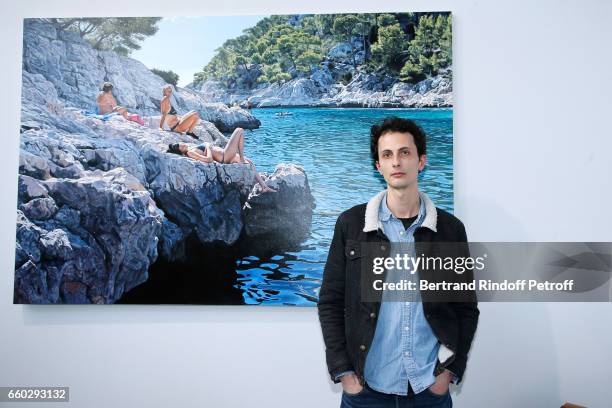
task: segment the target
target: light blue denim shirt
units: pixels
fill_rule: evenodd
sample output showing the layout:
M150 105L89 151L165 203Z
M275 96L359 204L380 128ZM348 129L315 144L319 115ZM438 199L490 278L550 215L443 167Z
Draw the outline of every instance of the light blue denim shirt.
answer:
M419 393L435 383L434 369L436 365L440 345L425 317L418 289L414 291L402 291L402 301L398 301L396 293L393 301L386 300L385 292L381 304L373 342L367 355L364 372L365 381L374 390L388 394L407 395L409 382L415 393ZM392 214L386 203L386 192L379 208L379 217L385 234L392 243L414 244L414 232L422 223L426 215L425 204L421 198L418 217L406 230L401 221ZM403 278L414 280L417 274L410 277L410 271L387 270L387 281ZM403 245L401 253L406 253L410 256L415 256L414 245ZM399 250L398 245L392 244L390 256L395 257Z

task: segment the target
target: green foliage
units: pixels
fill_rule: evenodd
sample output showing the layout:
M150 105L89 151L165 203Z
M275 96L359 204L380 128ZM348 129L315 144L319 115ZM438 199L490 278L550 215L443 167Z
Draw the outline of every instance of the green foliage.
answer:
M336 14L318 14L314 16L314 18L317 25L320 29L319 31L319 35L326 36L330 34L332 30L334 22L338 15Z
M166 83L171 84L175 86L177 86L179 78L179 75L174 72L171 70L163 70L154 68L150 71L157 75L161 77Z
M109 50L125 56L129 55L132 51L140 49L140 44L146 37L151 36L156 33L158 29L157 24L161 19L156 17L126 17L120 18L68 18L54 19L59 30L68 30L77 32L80 36L88 41L95 49L102 50Z
M408 58L400 73L400 79L411 82L416 82L423 79L428 76L437 75L440 70L451 65L452 61L452 16L439 15L435 18L431 16L423 16L419 19L419 23L415 33L415 38L409 43L408 52Z
M235 65L230 51L227 48L221 47L216 50L215 55L206 67L204 67L203 71L195 74L194 79L198 82L208 79L214 78L222 82L227 87L229 87L231 82L236 78L232 69Z
M303 31L311 35L316 35L321 36L323 35L322 31L322 27L318 24L317 19L313 16L308 16L303 18L301 22L300 27Z
M295 71L302 72L307 74L311 72L312 67L323 59L320 49L321 42L319 38L300 30L295 29L290 26L280 28L279 35L270 49L272 56L282 67L291 68Z
M227 40L220 48L216 50L216 54L201 73L196 74L196 82L213 78L219 80L228 87L239 80L239 69L249 72L255 66L259 66L262 73L258 79L259 82L275 82L282 83L300 74L310 74L313 68L324 58L321 39L316 35L312 34L316 29L314 18L307 22L310 31L294 27L286 23L288 16L273 16L262 20L253 27L245 30L243 35L235 39Z
M444 13L434 17L430 14L405 13L353 14L329 14L307 15L296 20L293 16L272 16L262 19L254 26L244 30L242 35L228 40L218 49L209 63L195 75L195 83L214 78L227 87L238 86L252 86L254 82L281 83L297 77L309 75L338 41L348 42L351 46L353 66L357 66L356 55L359 48L355 43L355 39L361 41L366 55L364 66L369 71L383 70L410 82L438 72L452 63L451 34L451 18ZM415 36L411 39L407 26L415 26Z
M277 63L273 63L275 64L265 65L263 69L263 74L259 78L260 82L278 83L282 83L286 81L291 79L291 75L283 71L282 67Z
M286 24L291 16L283 15L275 15L268 17L261 20L253 27L245 29L244 34L251 39L256 39L261 37L267 34L270 29L275 26L280 25Z
M398 23L397 19L396 19L395 15L391 14L380 14L376 16L376 22L379 27L383 27L393 25Z
M385 65L392 70L399 69L401 66L401 61L400 59L407 47L407 43L405 40L405 36L398 22L390 25L381 26L378 31L378 40L372 47L372 57L377 63Z
M437 27L437 33L440 37L439 45L440 51L438 57L439 68L443 68L452 65L452 16L450 15L445 18L441 16L437 19L436 23Z
M367 38L372 27L376 24L375 16L371 14L342 14L336 16L333 22L332 28L332 32L338 40L347 42L350 44L353 61L353 66L357 67L356 60L356 49L353 42L353 37L361 37L364 51L368 49Z
M353 36L359 35L361 31L359 28L360 20L357 15L349 14L340 15L334 20L332 28L332 33L336 35L340 41L350 41Z

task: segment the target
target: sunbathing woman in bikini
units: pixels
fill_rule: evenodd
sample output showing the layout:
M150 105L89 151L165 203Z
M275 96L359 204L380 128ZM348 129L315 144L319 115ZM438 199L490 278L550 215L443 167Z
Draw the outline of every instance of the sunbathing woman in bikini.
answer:
M163 129L163 125L167 122L168 127L169 126L171 131L179 133L184 133L197 139L197 137L193 132L193 130L200 120L199 114L195 111L190 111L186 114L182 116L178 116L177 112L171 104L170 98L173 91L172 85L168 84L162 88L163 97L160 104L161 115L160 128Z
M206 163L216 162L225 164L238 163L248 164L252 166L254 170L256 179L262 188L263 192L274 192L277 191L267 186L257 171L252 161L244 156L244 130L241 128L237 128L232 135L224 148L213 146L209 143L205 143L195 146L191 146L185 143L174 143L169 145L168 152L186 156Z

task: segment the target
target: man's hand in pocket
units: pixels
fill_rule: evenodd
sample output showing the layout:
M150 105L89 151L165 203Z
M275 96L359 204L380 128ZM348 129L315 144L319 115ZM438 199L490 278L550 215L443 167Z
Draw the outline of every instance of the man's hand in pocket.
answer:
M358 377L353 373L349 373L341 376L341 381L344 392L348 394L357 394L362 391L363 388L359 381Z
M429 389L432 393L440 395L446 394L449 388L450 383L452 378L452 372L446 370L436 377L436 382L429 387Z

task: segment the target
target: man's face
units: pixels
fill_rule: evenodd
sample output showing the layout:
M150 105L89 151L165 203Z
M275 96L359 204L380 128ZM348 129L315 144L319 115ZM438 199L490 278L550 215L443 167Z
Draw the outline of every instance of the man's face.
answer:
M403 189L409 187L417 182L418 172L424 168L426 161L426 155L418 156L416 147L413 136L409 133L387 132L382 135L378 141L378 160L376 164L377 169L384 178L390 188Z

